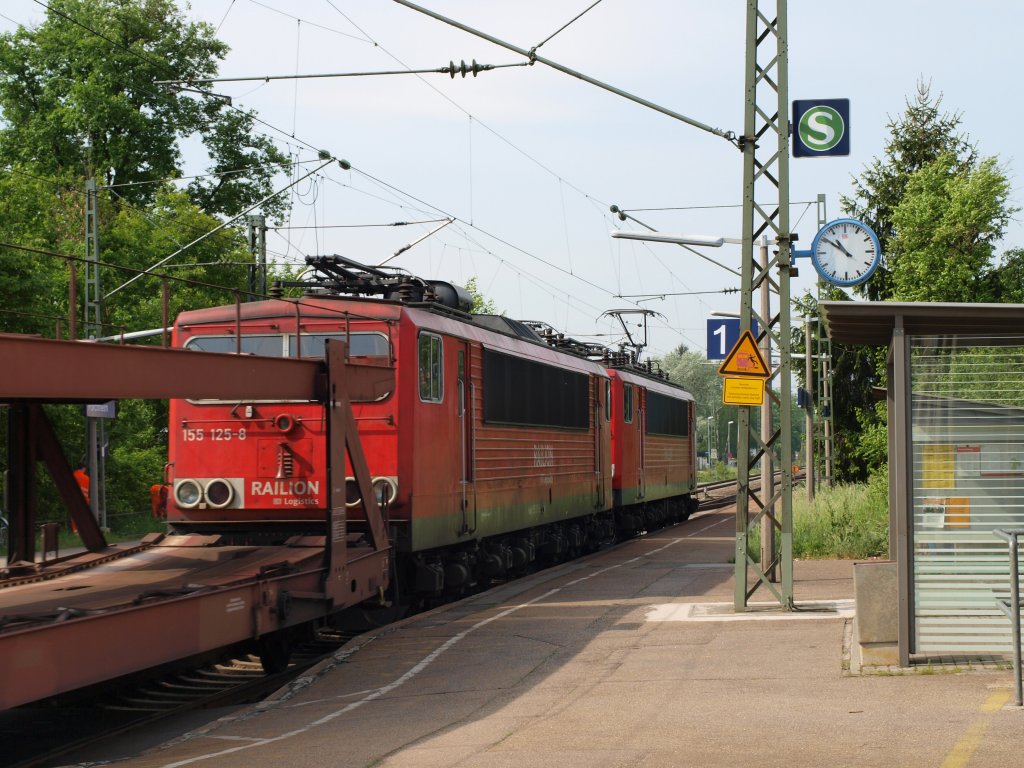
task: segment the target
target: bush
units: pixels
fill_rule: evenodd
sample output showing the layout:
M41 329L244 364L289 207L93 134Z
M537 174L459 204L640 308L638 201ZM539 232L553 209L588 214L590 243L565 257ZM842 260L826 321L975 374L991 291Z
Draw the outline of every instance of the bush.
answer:
M795 492L793 498L793 557L799 559L862 559L888 556L888 495L887 472L884 466L873 474L867 483L843 485L819 489L812 504L807 502L805 495ZM748 551L755 560L759 560L760 532L755 530L748 541Z
M728 466L725 462L718 461L711 469L703 470L698 470L697 477L698 483L719 482L717 481L731 480L736 478L736 468Z

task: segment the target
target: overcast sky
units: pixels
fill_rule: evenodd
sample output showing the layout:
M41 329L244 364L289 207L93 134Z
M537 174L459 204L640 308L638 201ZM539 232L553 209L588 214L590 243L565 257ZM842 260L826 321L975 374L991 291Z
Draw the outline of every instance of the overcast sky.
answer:
M483 293L512 317L545 321L570 334L615 343L621 334L600 315L607 309L638 306L620 295L692 293L639 302L664 316L653 321L650 353L660 355L682 344L703 352L706 322L712 311L737 312L737 294L707 293L738 287L737 277L675 246L611 241L608 232L619 225L607 208L667 209L634 214L664 232L740 237L742 154L724 140L539 64L500 69L465 78L437 74L221 83L213 89L256 111L269 135L300 161L313 160L313 146L350 161L355 171L333 168L294 191L291 229L273 231L267 241L276 258L300 262L306 254L337 253L375 265L438 225L429 223L398 227L342 227L432 220L451 214L460 220L390 261L419 275L462 282L475 276ZM789 4L790 99L850 98L852 153L844 158L791 160L791 223L806 248L816 229L815 197L825 193L829 218L841 216L839 195L851 193L851 177L882 152L888 118L898 116L921 78L929 82L947 110L963 112L963 126L984 156L997 155L1012 181L1014 205L1021 205L1019 127L1022 110L1013 60L1024 18L1024 3L989 0L974 2L792 0ZM735 0L604 0L538 50L541 55L711 126L741 133L743 115L745 3ZM211 24L232 48L220 70L227 77L434 69L462 60L491 64L521 64L522 57L387 0L197 0L186 13ZM424 0L423 5L527 50L539 44L593 3L587 0ZM31 0L3 0L1 28L41 22L45 9ZM814 288L814 270L803 261L793 295ZM705 251L732 268L740 265L737 246ZM999 251L1024 246L1018 215ZM189 147L190 172L201 172L202 156Z

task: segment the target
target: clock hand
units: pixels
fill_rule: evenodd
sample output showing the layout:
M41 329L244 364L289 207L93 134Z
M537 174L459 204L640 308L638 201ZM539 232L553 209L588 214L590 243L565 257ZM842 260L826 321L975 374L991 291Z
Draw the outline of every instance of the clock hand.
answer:
M844 254L851 258L855 258L842 244L836 241L825 239L825 242L841 250Z

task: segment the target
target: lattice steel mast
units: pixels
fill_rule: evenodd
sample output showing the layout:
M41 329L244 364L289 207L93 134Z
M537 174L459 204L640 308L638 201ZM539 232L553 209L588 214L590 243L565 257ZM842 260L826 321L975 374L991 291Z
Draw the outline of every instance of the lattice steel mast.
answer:
M764 585L785 608L793 608L792 507L791 357L790 294L791 234L789 228L789 164L788 67L786 0L748 0L746 19L746 59L744 128L740 143L744 156L740 330L750 330L752 320L757 319L761 334L768 333L779 356L766 385L767 394L779 406L780 422L765 440L751 429L751 407L740 407L738 416L737 459L736 565L734 606L737 611L746 610L751 595ZM747 551L750 532L758 527L766 514L776 528L779 551L771 563L757 562ZM769 450L778 450L781 480L769 497L751 487L750 468ZM754 312L753 297L767 280L778 296L778 311ZM776 249L770 252L765 268L755 258L754 243L764 235ZM777 567L781 581L774 584L770 576ZM761 9L774 5L774 19ZM772 278L772 268L777 268L777 278Z

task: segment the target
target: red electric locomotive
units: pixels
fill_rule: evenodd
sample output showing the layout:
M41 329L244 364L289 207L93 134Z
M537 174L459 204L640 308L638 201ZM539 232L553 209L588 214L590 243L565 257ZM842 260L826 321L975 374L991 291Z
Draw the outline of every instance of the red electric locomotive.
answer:
M622 510L621 515L639 519L622 520L623 525L650 529L686 520L697 507L694 438L695 402L688 392L662 379L652 377L634 368L611 370L613 458L613 497L616 508Z
M370 401L351 404L378 501L383 504L395 551L397 589L424 595L458 592L493 578L525 571L536 558L555 560L593 548L606 540L686 516L693 507L692 399L682 390L635 371L613 370L594 358L599 348L547 342L533 327L504 317L470 315L471 297L453 285L367 267L339 257L309 259L316 275L308 295L183 313L175 323L174 344L187 349L281 356L321 357L327 339L347 342L349 356L394 369L393 387ZM215 532L238 541L269 543L325 534L327 491L322 408L313 402L171 401L170 454L172 481L167 520L176 531ZM349 482L349 534L359 533L361 508L357 484ZM623 386L636 391L637 421L624 422Z

